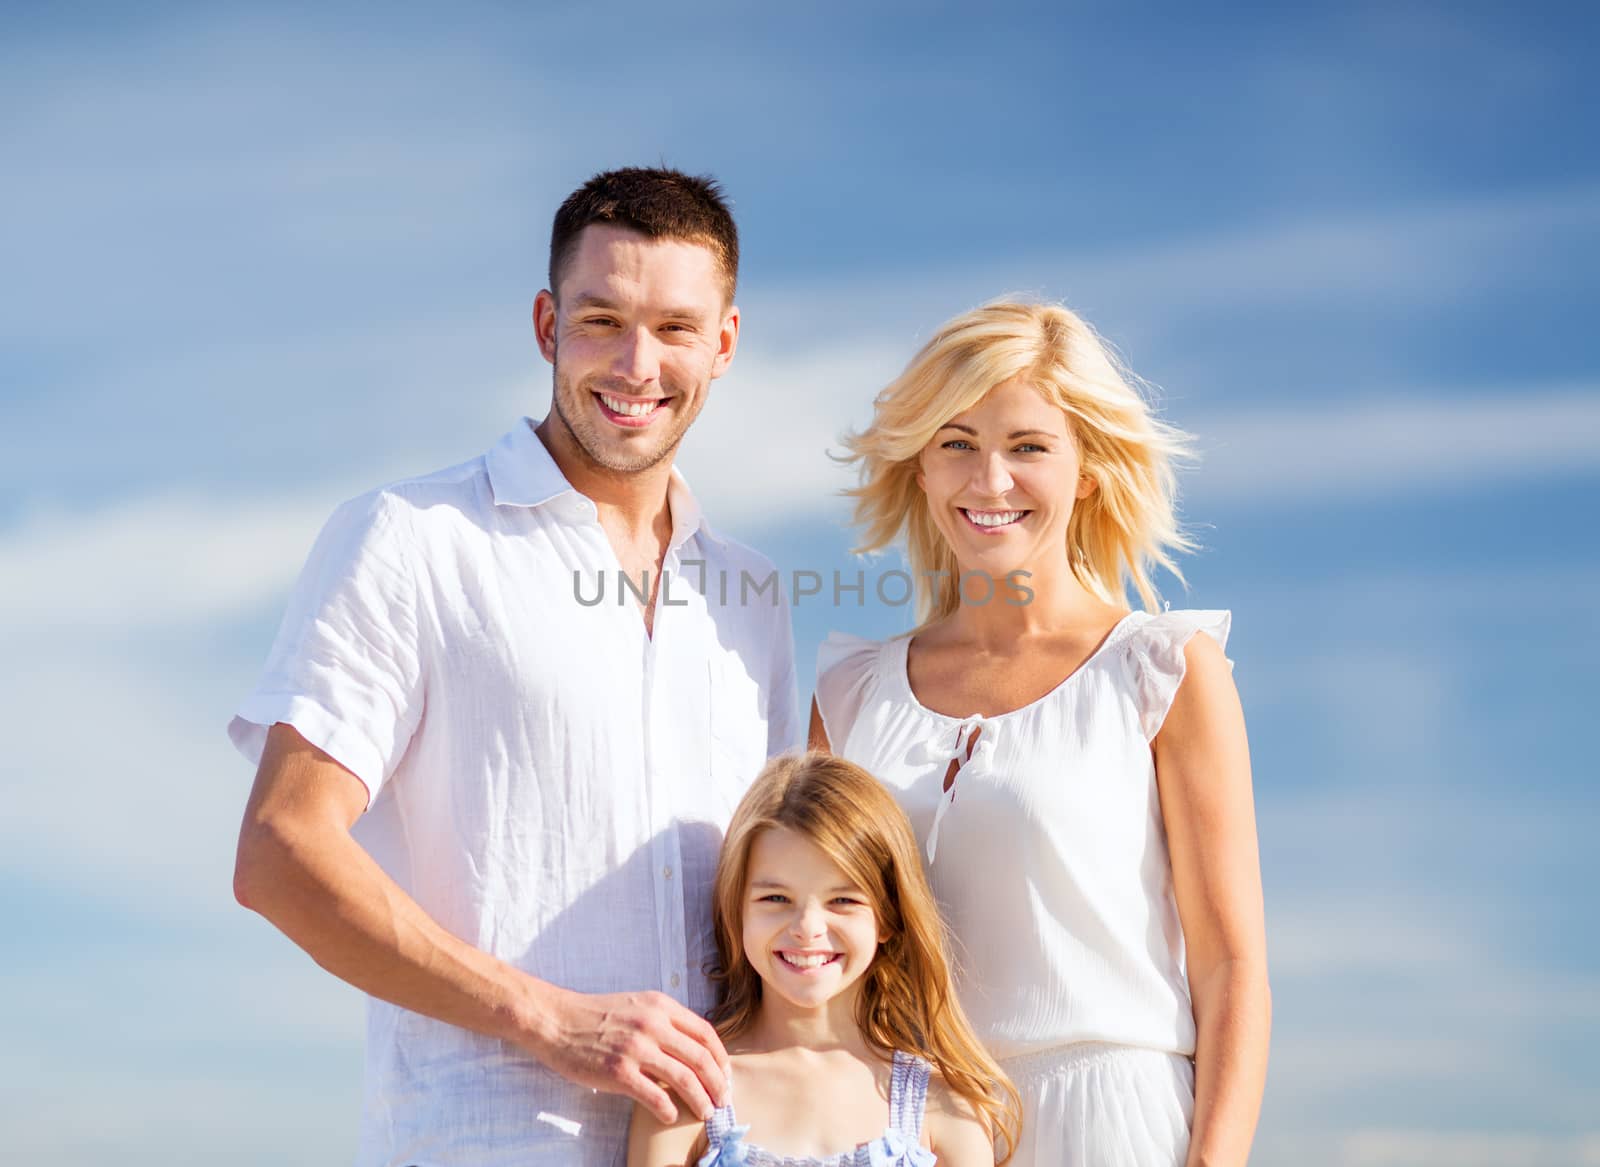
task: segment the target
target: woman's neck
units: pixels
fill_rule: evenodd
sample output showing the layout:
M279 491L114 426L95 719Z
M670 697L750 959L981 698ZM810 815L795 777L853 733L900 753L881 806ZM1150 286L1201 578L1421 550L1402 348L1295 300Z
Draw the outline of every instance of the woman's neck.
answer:
M1019 640L1030 635L1053 632L1079 624L1103 620L1118 610L1098 597L1080 582L1063 557L1059 562L1029 565L1026 576L1011 575L997 580L988 601L980 604L964 598L960 606L940 623L942 632L952 639L984 649L1014 648ZM981 585L976 579L970 586L976 600L983 597L975 592ZM1007 582L1015 576L1020 589Z

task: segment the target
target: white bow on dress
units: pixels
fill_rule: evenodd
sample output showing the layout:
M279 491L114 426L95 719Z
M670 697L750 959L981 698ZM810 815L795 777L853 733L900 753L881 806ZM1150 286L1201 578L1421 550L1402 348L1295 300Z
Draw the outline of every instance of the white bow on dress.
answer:
M957 773L951 778L948 790L942 791L926 844L927 859L930 865L935 861L939 834L946 812L954 800L960 775L970 772L975 777L987 772L992 765L995 751L995 722L980 715L974 715L960 722L954 748L948 749L927 739L912 748L908 759L914 764L944 764L946 772L951 761L957 762Z

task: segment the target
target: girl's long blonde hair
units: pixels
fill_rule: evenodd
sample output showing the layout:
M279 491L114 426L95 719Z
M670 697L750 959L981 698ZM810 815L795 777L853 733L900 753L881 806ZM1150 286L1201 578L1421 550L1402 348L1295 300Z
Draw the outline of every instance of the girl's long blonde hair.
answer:
M1159 419L1091 327L1063 305L1002 299L943 324L896 380L876 396L874 419L865 431L846 437L846 462L860 463L860 484L846 492L856 499L855 520L865 535L858 552L877 551L905 534L922 624L953 613L961 605L959 566L935 525L917 481L921 452L950 418L971 408L1002 383L1021 376L1066 413L1084 474L1094 479L1097 488L1074 504L1067 534L1069 562L1077 579L1104 602L1126 607L1125 582L1130 580L1147 610L1157 610L1159 598L1150 576L1157 564L1184 580L1170 553L1195 549L1176 521L1174 459L1190 456L1189 436Z
M719 993L710 1018L725 1042L749 1030L761 1009L762 981L743 953L743 924L749 854L756 839L765 831L780 826L798 833L824 852L870 900L883 942L862 978L855 1022L868 1044L887 1056L898 1049L922 1056L936 1068L951 1090L968 1101L1003 1141L1003 1164L1017 1145L1022 1108L1015 1088L977 1038L953 990L947 933L920 863L913 829L899 805L883 786L863 768L831 754L812 752L779 757L768 763L735 810L719 859L712 900L718 963L708 971Z

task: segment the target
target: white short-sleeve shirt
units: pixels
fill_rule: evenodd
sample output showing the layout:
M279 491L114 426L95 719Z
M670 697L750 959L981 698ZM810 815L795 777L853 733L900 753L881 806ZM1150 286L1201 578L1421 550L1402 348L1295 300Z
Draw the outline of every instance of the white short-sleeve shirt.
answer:
M343 505L324 528L297 583L262 677L228 728L234 743L254 762L272 724L285 721L359 777L370 796L355 837L428 914L461 939L537 977L584 993L657 988L702 1013L712 1001L703 968L712 955L709 892L723 830L736 803L766 759L800 741L788 603L768 560L712 531L676 473L669 491L673 529L650 637L590 500L569 485L526 418L483 457L431 475L399 482ZM625 1141L629 1102L572 1085L506 1044L370 998L359 1164L612 1164Z

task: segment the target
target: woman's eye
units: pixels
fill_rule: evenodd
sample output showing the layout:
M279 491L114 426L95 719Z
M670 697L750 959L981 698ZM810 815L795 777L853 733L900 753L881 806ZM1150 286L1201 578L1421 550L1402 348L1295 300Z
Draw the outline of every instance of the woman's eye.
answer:
M1016 448L1016 452L1021 453L1041 453L1046 452L1044 447L1035 443L1024 443Z
M969 442L964 439L953 439L942 444L942 448L954 450L961 449L963 450L972 448Z

